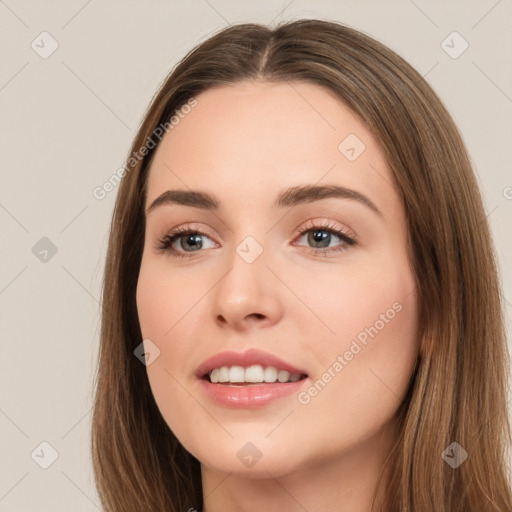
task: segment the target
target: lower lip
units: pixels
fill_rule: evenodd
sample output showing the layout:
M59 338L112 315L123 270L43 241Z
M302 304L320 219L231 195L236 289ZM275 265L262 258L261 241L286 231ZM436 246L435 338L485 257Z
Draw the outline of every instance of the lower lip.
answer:
M215 402L221 405L234 408L253 408L263 406L277 399L288 396L293 393L297 393L304 384L307 378L292 382L280 383L280 382L264 384L232 386L228 384L222 384L212 383L208 380L204 379L200 379L200 384L208 396Z

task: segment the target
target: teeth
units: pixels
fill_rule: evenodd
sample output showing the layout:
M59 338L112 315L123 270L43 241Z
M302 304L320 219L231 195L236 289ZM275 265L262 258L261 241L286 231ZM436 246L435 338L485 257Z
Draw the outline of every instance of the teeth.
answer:
M266 367L259 365L253 365L246 368L239 366L233 366L231 367L225 366L213 369L209 374L212 383L264 383L273 383L277 381L282 382L295 382L299 380L301 376L300 372L291 374L287 371L278 369L272 366Z
M278 377L279 382L286 382L288 381L290 377L290 373L284 370L279 370L277 379Z
M276 381L277 380L278 372L276 368L274 367L267 367L264 372L264 381L268 383L272 383Z
M229 369L227 366L223 366L225 367L220 368L219 373L219 377L218 382L222 382L221 383L225 382L229 382L230 378Z
M245 381L248 382L255 383L260 382L264 382L264 371L262 366L258 365L254 365L245 369Z
M244 382L245 376L245 372L243 367L239 366L232 366L229 370L229 381L232 383L240 382Z

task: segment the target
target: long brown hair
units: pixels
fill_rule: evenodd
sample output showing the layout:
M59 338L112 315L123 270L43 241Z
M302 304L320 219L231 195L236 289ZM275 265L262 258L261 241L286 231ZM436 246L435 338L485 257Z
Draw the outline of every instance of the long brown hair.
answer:
M233 25L220 31L187 54L166 79L149 106L131 148L113 213L103 285L101 338L92 427L93 468L98 492L106 512L179 512L202 507L200 463L184 449L162 418L151 392L145 367L133 353L142 340L134 298L143 249L145 225L144 209L148 167L159 140L154 130L169 123L176 110L208 88L249 80L310 82L331 91L365 123L380 143L405 208L408 225L409 251L419 296L421 349L408 393L399 410L399 439L386 461L391 477L385 484L385 510L405 512L511 512L512 498L507 463L510 459L511 427L507 411L510 355L507 350L496 258L481 197L462 138L447 110L423 77L393 51L361 32L333 21L297 20L271 28L256 24ZM455 469L441 455L456 441L469 456Z

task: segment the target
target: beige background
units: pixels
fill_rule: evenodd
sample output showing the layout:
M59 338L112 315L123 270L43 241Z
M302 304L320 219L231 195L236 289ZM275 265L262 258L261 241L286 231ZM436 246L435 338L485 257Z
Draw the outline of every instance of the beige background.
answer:
M461 130L478 173L501 264L509 330L512 298L512 238L509 233L512 216L512 31L512 4L511 0L453 1L400 0L392 1L273 1L195 0L186 2L89 0L45 1L0 0L0 141L1 147L0 226L2 233L0 276L0 309L2 333L2 355L0 369L0 512L73 512L101 510L93 482L89 451L90 415L99 330L99 299L109 225L116 191L99 201L91 193L121 167L144 110L161 81L188 50L224 25L244 21L268 22L294 18L311 17L339 20L365 32L394 49L423 74L444 101ZM454 60L440 45L455 30L470 44L467 50ZM50 443L59 456L46 470L37 464L50 462L51 450L40 442ZM52 38L59 44L55 52L43 59L40 54L51 50ZM58 251L46 253L47 262L40 261L50 244ZM462 40L454 40L452 52L461 49Z

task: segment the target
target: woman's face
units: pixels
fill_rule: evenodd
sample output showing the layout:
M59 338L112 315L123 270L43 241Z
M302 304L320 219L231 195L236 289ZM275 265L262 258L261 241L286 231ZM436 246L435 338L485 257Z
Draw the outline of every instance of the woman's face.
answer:
M146 210L160 198L146 215L145 242L136 296L144 347L151 355L147 369L151 389L164 420L186 448L207 467L226 472L279 476L347 454L360 452L385 431L405 395L419 350L417 335L417 295L406 248L405 215L389 169L374 136L339 100L320 86L300 82L290 83L243 82L233 86L212 88L196 97L197 106L185 110L157 148L149 171ZM167 240L171 241L166 251L156 248ZM212 196L206 200L191 192ZM183 232L169 240L178 228Z

